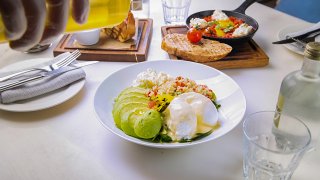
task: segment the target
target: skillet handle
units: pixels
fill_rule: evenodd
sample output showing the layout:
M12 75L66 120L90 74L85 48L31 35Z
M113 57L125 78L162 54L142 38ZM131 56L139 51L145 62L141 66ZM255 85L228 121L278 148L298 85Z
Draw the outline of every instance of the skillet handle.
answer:
M245 0L239 7L232 11L237 12L238 12L242 14L245 14L246 9L255 2L258 0Z

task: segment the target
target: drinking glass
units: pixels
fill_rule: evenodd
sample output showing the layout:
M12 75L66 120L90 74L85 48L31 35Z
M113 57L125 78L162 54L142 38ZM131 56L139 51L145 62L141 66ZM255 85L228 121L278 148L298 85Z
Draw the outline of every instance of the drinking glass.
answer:
M246 117L243 124L244 140L244 175L245 179L274 180L289 180L309 146L311 139L311 135L307 126L300 120L291 116L282 114L279 121L275 122L274 119L279 119L278 114L273 111L260 111L252 114Z
M174 25L181 24L185 24L185 21L188 15L189 8L190 6L191 0L162 0L162 4L164 17L164 20L166 24L170 24Z
M144 18L149 18L150 14L150 0L132 0L131 3L131 11L133 14L135 18L143 19Z

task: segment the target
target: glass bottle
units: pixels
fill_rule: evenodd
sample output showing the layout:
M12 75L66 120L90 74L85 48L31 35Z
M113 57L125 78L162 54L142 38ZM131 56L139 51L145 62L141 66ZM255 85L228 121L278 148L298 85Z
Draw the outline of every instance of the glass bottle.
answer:
M319 149L320 123L320 42L312 42L307 44L304 53L304 59L302 67L300 70L289 73L283 80L280 89L277 106L278 118L275 118L275 123L278 124L281 119L281 113L289 114L297 117L301 120L304 121L309 128L311 132L312 138L312 146L317 146Z
M89 0L89 13L88 17L87 22L83 24L79 24L75 22L71 16L70 12L65 32L72 32L99 28L111 26L121 23L128 15L128 13L130 9L131 0ZM6 38L5 31L1 16L0 17L0 43L3 42L7 41Z

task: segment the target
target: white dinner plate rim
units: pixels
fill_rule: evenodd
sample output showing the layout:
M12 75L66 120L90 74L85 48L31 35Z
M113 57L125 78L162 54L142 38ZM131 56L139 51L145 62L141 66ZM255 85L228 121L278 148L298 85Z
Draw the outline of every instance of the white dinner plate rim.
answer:
M282 40L286 38L285 36L286 34L296 32L305 28L312 26L313 24L309 23L311 24L307 23L309 24L295 24L289 25L285 27L278 32L278 40ZM283 44L287 49L297 54L302 55L304 54L303 50L300 50L302 49L296 47L290 43L286 43L288 44ZM320 41L319 35L316 40L316 41Z
M64 88L63 92L61 89L51 92L49 96L45 95L44 94L41 98L41 102L37 102L33 100L13 103L9 104L0 104L0 110L3 110L13 112L29 112L42 110L50 108L58 105L62 103L67 101L77 94L83 87L85 83L85 79L83 79L64 87ZM32 58L34 59L30 59L17 62L4 67L0 69L0 72L7 72L9 67L9 71L13 71L18 70L15 67L19 65L19 64L23 64L28 63L28 65L33 66L39 64L43 64L44 62L52 60L52 58ZM51 98L51 94L53 96L58 95L56 94L60 94L59 98Z
M104 127L114 134L124 139L134 143L146 146L157 148L178 148L190 146L206 142L213 140L213 139L200 140L194 141L190 143L155 143L147 141L140 140L140 139L129 136L123 133L119 133L115 131L114 131L113 127L110 127L102 121L99 115L95 106L97 96L100 89L105 82L111 77L118 73L125 71L129 68L133 68L137 66L140 66L147 63L148 64L163 62L165 63L170 62L177 63L179 62L195 64L199 66L202 66L208 68L209 66L193 62L180 60L174 60L176 61L168 60L152 60L154 61L139 62L141 63L131 65L121 69L113 73L108 76L101 82L96 90L94 97L94 110L97 118L102 125ZM238 87L242 96L243 104L242 111L240 115L239 116L237 123L233 124L233 125L226 133L215 136L214 139L216 139L220 137L233 130L242 120L244 116L246 109L246 102L245 97L243 92L236 82L230 77L222 72L214 68L212 68L213 70L218 72L229 79L233 83ZM113 122L113 119L109 119L112 120Z

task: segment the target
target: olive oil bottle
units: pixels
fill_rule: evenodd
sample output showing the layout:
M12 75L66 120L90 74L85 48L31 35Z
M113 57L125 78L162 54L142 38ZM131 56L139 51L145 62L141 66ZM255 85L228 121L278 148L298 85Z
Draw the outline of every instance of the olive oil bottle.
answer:
M85 24L78 24L73 20L71 14L71 10L70 12L66 28L66 32L72 32L91 29L112 26L121 23L127 16L130 8L131 0L89 0L90 5L89 14L87 21ZM5 33L5 29L2 22L1 17L0 18L0 42L4 42L7 41L6 38Z
M281 114L288 114L296 117L303 121L307 125L311 132L312 138L312 145L315 146L316 145L319 149L320 123L320 42L312 42L307 44L304 53L304 59L303 64L301 69L293 72L287 75L283 80L281 86L276 109L278 114L275 119L276 125L281 119Z

